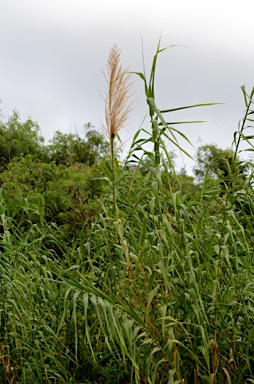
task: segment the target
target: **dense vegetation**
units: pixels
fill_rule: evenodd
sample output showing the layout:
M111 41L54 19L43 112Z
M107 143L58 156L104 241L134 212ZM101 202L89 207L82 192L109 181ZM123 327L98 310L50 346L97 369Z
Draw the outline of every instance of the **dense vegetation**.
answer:
M136 73L144 83L151 124L151 129L140 129L135 135L128 156L122 162L117 154L116 141L130 111L128 104L129 77L119 64L120 52L115 46L110 53L106 76L109 86L106 102L106 124L107 140L89 124L85 126L84 137L57 132L51 142L45 145L38 126L31 120L22 123L16 111L7 122L0 121L0 186L1 234L0 251L0 383L92 383L125 384L168 383L254 383L254 263L253 259L254 243L253 217L254 210L253 163L239 159L242 142L252 151L252 135L248 124L252 124L254 88L249 96L242 87L246 109L238 131L234 135L232 149L221 149L214 145L206 145L198 148L193 176L175 171L172 153L167 151L167 141L182 151L177 139L178 134L188 140L168 119L172 110L160 110L155 103L154 78L158 54L162 51L158 46L149 79L142 73ZM196 105L178 108L179 110L204 106Z

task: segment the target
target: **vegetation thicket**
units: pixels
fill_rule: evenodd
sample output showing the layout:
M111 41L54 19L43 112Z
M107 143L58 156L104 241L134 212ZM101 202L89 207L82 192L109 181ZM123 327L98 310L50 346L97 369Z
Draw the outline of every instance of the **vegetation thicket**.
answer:
M63 383L154 384L221 383L234 384L254 382L254 304L253 222L254 203L252 162L239 159L243 142L248 152L253 150L251 126L254 112L253 103L254 88L249 96L242 86L246 109L244 116L234 135L232 149L221 149L214 145L204 145L197 150L195 176L188 175L184 169L177 173L174 166L174 158L167 148L168 142L188 155L178 142L178 137L189 140L178 128L184 121L170 121L171 112L213 105L201 104L161 110L156 103L154 83L158 56L163 50L159 44L153 60L150 77L146 78L145 71L135 73L143 82L151 125L150 129L141 127L135 134L127 157L122 161L118 158L117 145L120 131L126 123L131 107L129 101L130 75L120 64L120 51L115 45L110 53L105 76L109 87L105 100L106 123L104 128L108 141L88 124L83 139L75 134L56 133L52 141L46 146L39 134L39 126L30 120L21 124L18 114L14 113L7 123L1 122L0 159L0 212L1 218L0 265L0 380L2 384Z

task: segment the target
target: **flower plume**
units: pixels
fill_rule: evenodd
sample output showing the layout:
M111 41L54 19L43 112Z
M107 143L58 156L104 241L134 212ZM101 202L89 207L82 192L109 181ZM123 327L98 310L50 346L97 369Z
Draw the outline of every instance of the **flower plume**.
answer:
M128 74L128 69L123 69L120 63L121 50L115 44L111 49L109 55L106 70L107 68L106 74L103 70L103 73L108 85L108 89L105 100L105 117L106 125L103 125L103 129L110 141L114 140L121 128L123 128L126 124L133 104L129 103L130 93L130 74Z

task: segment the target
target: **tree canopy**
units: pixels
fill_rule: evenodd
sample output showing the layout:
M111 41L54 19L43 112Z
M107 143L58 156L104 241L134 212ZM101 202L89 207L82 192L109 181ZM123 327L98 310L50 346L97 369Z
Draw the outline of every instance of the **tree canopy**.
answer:
M40 129L37 123L30 119L29 119L22 123L18 112L14 111L12 115L7 122L0 121L0 169L5 169L8 163L12 161L16 157L24 156L28 155L33 155L38 159L42 160L45 156L43 144L45 139L40 135Z
M223 149L213 144L205 145L199 147L197 151L196 158L197 164L194 168L194 173L198 180L202 181L206 175L220 182L222 187L226 188L238 183L241 178L245 179L249 166L248 162L243 161L237 156L235 157L234 151L230 149Z

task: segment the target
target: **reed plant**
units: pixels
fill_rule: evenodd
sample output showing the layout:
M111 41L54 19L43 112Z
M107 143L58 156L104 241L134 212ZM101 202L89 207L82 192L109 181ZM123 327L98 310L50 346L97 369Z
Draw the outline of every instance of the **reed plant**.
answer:
M121 143L119 132L126 124L128 119L129 114L132 108L132 104L129 103L130 95L130 89L131 85L130 80L130 74L128 73L128 69L123 68L120 61L121 50L115 45L111 50L108 58L107 69L107 73L103 71L108 87L105 99L105 125L103 125L103 129L110 144L111 164L110 172L107 173L109 180L112 184L113 206L116 222L118 219L118 213L116 197L116 172L115 168L116 158L115 148L117 138Z
M253 381L253 325L252 321L253 301L251 297L253 269L252 246L235 206L235 200L227 191L222 195L218 189L206 189L206 179L195 201L172 187L173 176L162 156L170 160L163 136L179 147L175 134L180 132L173 128L174 123L167 123L162 114L173 111L202 105L190 106L160 111L156 105L154 94L154 82L157 57L162 50L158 47L153 63L148 86L144 73L137 73L144 82L151 123L151 132L142 129L136 134L127 160L139 161L137 154L149 142L154 143L154 152L149 154L154 160L154 168L149 168L138 189L135 173L130 178L124 169L118 189L119 218L124 225L114 222L119 236L117 240L111 236L112 228L109 224L107 210L99 223L95 225L88 245L92 259L91 272L95 263L100 270L99 285L86 279L82 285L66 279L66 285L76 290L75 301L83 295L86 317L85 330L95 365L104 364L113 370L112 357L124 376L116 378L116 382L151 383L238 383L248 379ZM95 312L97 333L90 332L88 317L89 310ZM138 137L143 130L149 135L148 139ZM98 354L98 343L94 344L93 340L101 340ZM252 196L253 192L249 187L248 194Z
M106 130L111 144L111 159L105 166L105 173L110 183L112 197L104 196L100 218L93 223L90 234L85 243L66 251L66 259L59 259L53 250L44 247L45 238L55 242L51 227L45 225L43 230L31 224L26 236L19 233L6 212L4 199L0 200L4 233L1 245L3 249L0 260L1 274L1 296L0 307L1 325L1 374L3 383L72 383L181 384L185 383L234 384L254 382L254 360L253 231L253 201L252 174L246 175L244 187L232 194L230 190L221 190L219 185L210 185L207 175L193 196L183 190L180 178L169 164L173 164L165 141L170 140L179 150L176 134L184 135L175 128L176 123L164 118L164 114L204 104L160 110L155 102L154 83L158 54L163 51L159 45L153 61L149 82L143 73L137 73L145 85L145 95L148 105L151 123L151 128L142 128L136 133L127 158L122 166L117 159L115 151L115 139L126 120L129 111L127 74L120 66L120 51L115 48L110 53L108 66L109 72L108 81L110 90L106 99ZM241 140L251 144L251 138L245 134L247 118L235 136L235 154L239 153ZM253 92L249 96L245 93L247 115L250 120ZM144 154L153 161L147 165L146 172L140 173L140 166L145 167ZM153 151L146 149L146 143L152 143ZM25 208L29 215L29 205Z

